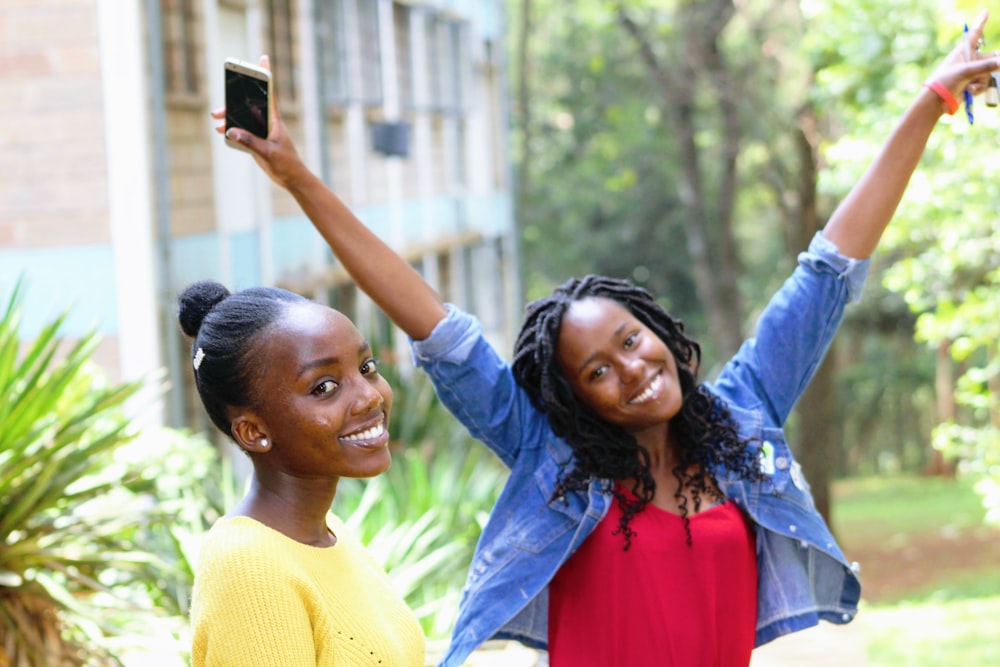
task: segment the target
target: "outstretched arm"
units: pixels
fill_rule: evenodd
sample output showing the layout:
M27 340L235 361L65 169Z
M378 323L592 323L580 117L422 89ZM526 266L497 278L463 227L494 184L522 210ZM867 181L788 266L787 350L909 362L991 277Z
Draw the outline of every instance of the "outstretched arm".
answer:
M414 340L422 340L429 336L434 327L446 314L442 299L414 268L367 228L331 190L301 160L285 128L272 97L271 106L271 130L267 139L261 139L246 131L231 128L227 136L247 147L270 178L290 192L357 285L404 331ZM214 119L225 119L225 109L212 112ZM266 55L260 61L263 67L270 68ZM220 133L225 132L224 125L217 128Z
M874 162L837 208L822 233L846 256L861 259L869 257L874 251L885 229L893 216L911 177L918 164L930 135L945 108L940 96L925 86L905 113ZM1000 59L996 53L978 57L973 48L971 60L967 58L967 46L964 40L942 62L929 80L939 82L960 101L966 88L975 93L982 92L986 75L1000 67ZM983 12L966 38L975 45L981 36L988 14Z

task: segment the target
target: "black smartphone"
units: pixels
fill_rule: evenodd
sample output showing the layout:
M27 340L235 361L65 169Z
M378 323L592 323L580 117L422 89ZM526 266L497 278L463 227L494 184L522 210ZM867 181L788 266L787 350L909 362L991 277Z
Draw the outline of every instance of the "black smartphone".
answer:
M269 72L265 69L234 58L228 58L225 62L225 83L226 129L234 127L246 130L261 138L267 138L270 129L269 108L269 100L271 92L271 77ZM243 146L226 138L226 142L229 146L242 150L246 150Z

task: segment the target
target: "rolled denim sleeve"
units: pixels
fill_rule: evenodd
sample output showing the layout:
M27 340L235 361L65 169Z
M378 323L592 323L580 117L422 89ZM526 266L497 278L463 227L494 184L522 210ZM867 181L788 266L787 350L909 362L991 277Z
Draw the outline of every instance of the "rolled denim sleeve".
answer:
M501 357L485 338L479 321L473 316L447 303L447 315L435 327L427 338L421 341L410 341L415 364L427 372L442 403L467 428L471 435L485 443L508 467L512 466L523 447L539 447L549 432L546 419L531 404L527 395L516 383L509 363Z
M848 303L857 303L861 298L863 289L870 267L870 260L861 260L847 257L841 254L836 245L818 231L814 236L807 250L799 255L798 260L800 264L808 265L814 270L818 270L821 264L831 268L847 285Z
M474 317L450 304L445 304L446 316L434 328L429 336L421 341L411 340L411 348L416 366L433 359L458 364L464 363L468 359L475 341L481 334L481 327Z
M781 426L812 378L834 338L842 320L846 303L859 300L871 261L853 259L843 256L833 243L818 233L811 242L808 250L799 255L797 268L771 299L759 318L754 337L747 340L722 371L714 388L717 393L743 407L760 409L766 414L770 425Z

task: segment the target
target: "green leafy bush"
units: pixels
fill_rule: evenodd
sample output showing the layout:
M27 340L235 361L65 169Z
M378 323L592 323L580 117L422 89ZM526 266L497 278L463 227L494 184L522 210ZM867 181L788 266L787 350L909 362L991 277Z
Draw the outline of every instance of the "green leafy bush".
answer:
M138 434L126 412L125 403L143 387L142 381L112 384L90 359L99 341L93 332L73 342L60 336L67 313L53 319L28 343L20 336L23 290L19 283L13 290L0 319L0 451L0 664L52 667L121 664L120 655L164 633L175 649L183 634L191 577L176 527L210 520L200 478L193 451L200 446L206 470L215 463L212 449L179 433L158 429ZM183 460L175 460L184 442ZM173 455L173 474L166 462Z

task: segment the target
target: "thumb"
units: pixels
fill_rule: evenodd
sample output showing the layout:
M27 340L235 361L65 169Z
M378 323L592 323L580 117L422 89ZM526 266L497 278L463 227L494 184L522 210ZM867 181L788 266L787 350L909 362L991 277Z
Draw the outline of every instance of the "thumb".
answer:
M249 149L254 153L259 154L260 150L257 144L260 140L250 132L236 128L230 128L225 133L225 137L231 141L239 144Z

